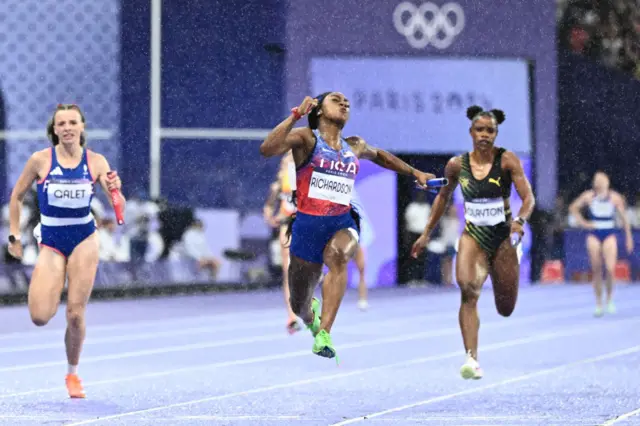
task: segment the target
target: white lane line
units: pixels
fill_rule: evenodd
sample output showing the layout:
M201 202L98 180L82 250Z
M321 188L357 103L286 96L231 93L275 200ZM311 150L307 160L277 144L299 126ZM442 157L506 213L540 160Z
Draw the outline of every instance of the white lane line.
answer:
M308 421L308 419L297 415L263 415L265 416L257 415L251 415L221 416L212 415L193 415L189 416L178 416L171 418L167 418L162 420L174 420L178 421L183 420L198 420L221 421L237 421L241 420L268 421L280 421L303 420ZM311 420L319 420L317 419L310 419Z
M222 330L226 332L250 329L282 327L283 321L279 320L267 321L259 321L253 319L244 321L235 321L231 323L218 321L211 325L185 328L172 328L168 330L153 332L139 332L135 333L101 337L87 338L84 343L84 347L89 345L133 341L151 340L161 338L211 333ZM443 311L427 312L419 315L409 316L388 317L381 321L375 321L379 326L392 326L405 323L413 324L419 322L427 322L433 320L445 319L453 313L448 309ZM58 349L61 344L59 340L62 334L55 341L26 345L0 347L0 354L51 349ZM370 325L372 320L364 315L358 315L356 321L363 319ZM128 327L137 331L137 323ZM341 332L353 328L348 326L340 329ZM288 338L287 334L283 333L278 338ZM96 330L88 329L92 334ZM360 327L353 331L361 331ZM576 306L573 303L570 307Z
M258 393L270 392L282 389L345 378L390 368L403 367L451 358L460 356L460 350L433 356L419 358L352 371L286 383L225 394L156 407L110 415L69 424L68 426L75 426L139 415L143 415L164 410L209 402L241 396L245 396ZM434 399L433 401L444 399L475 392L504 384L520 381L539 375L548 374L575 365L624 355L640 351L640 345L622 351L618 351L592 358L566 364L550 369L544 370L487 386ZM520 345L563 337L592 333L594 327L582 327L577 330L543 334L532 337L512 340L482 347L480 351L485 352Z
M153 419L159 421L179 421L190 420L229 421L251 420L260 421L280 421L303 420L323 420L321 419L310 419L295 415L288 416L286 415L275 415L271 416L267 415L262 416L258 415L215 416L214 415L195 415L191 416L182 416L170 417L159 419ZM61 422L78 421L78 418L74 419L69 416L66 417L62 416L54 417L50 415L0 415L0 420L28 421L26 420L48 422L57 421Z
M607 353L602 355L575 361L551 368L541 370L483 386L428 399L364 415L332 424L331 426L343 426L402 411L455 398L457 397L476 393L502 386L524 381L558 372L570 368L586 364L593 363L640 352L640 345L621 350Z
M178 328L184 324L191 325L204 322L219 323L226 324L232 328L234 321L254 321L255 326L259 326L263 319L270 316L283 315L284 309L275 309L247 310L238 312L180 317L146 320L132 320L110 324L100 324L92 325L89 318L88 331L91 334L102 331L130 331L133 327L137 330L148 327L160 327L165 326ZM376 302L376 311L379 312L388 307L393 311L399 302L407 303L407 310L416 309L425 302L425 306L433 306L436 298L441 300L443 296L447 296L451 293L442 293L440 294L408 295L386 300L382 299ZM5 333L0 333L0 340L39 338L46 336L59 337L65 333L65 328L40 328L29 330ZM545 305L545 310L552 310L558 308L571 308L587 301L577 300L575 295L567 295L567 298L553 298L558 304ZM522 294L540 294L531 290L522 292ZM437 312L427 310L426 314ZM448 313L451 309L447 309L444 313ZM571 303L566 305L567 301Z
M585 425L587 424L592 425L596 424L600 419L593 419L585 418L577 420L573 418L569 418L557 416L551 416L542 414L503 416L498 415L494 416L467 416L463 414L456 416L443 416L421 417L415 416L405 417L379 418L367 419L367 422L391 422L395 423L412 422L420 423L433 422L443 423L448 422L452 422L457 426L469 424L478 426L476 422L490 422L491 425L499 424L504 425L513 424L509 422L536 421L536 424L543 424L566 425L576 424ZM168 417L161 420L168 420L171 418ZM464 423L469 421L474 423Z
M253 336L231 339L203 342L186 345L185 344L165 346L156 348L116 353L98 356L87 357L81 358L81 364L85 365L89 363L171 353L184 352L188 351L206 349L261 342L266 342L290 337L281 333L268 335ZM387 338L368 340L339 346L339 350L364 347L388 343L394 343L424 338L438 337L458 333L460 328L456 326L432 331L405 334ZM518 324L536 323L543 319L554 319L571 317L586 314L583 308L568 310L547 314L539 314L507 320L505 319L483 325L483 328L490 327L506 327ZM23 371L35 369L68 365L65 361L61 360L6 367L0 368L0 373ZM308 354L308 351L297 351L271 356L252 358L253 360L258 359L260 363L265 360L282 359ZM343 331L360 329L363 325L342 327ZM377 322L367 322L367 326L374 326ZM242 359L236 362L242 363Z
M87 326L89 332L131 330L133 327L137 330L148 327L152 328L165 326L172 327L178 327L187 324L210 322L213 323L225 323L232 327L234 321L238 321L250 319L256 324L267 315L274 315L283 310L272 309L259 312L256 311L207 315L203 315L180 317L149 320L144 320L132 319L128 322L121 322L110 324L100 324L92 325L89 319ZM0 340L38 338L53 335L57 337L65 333L66 328L43 328L41 329L27 330L0 334ZM65 315L62 311L59 315Z
M295 358L310 355L309 350L304 350L235 360L185 367L181 368L108 379L98 381L86 382L85 387L104 385L164 377L176 374L183 374L192 372L244 365ZM459 327L451 327L434 331L384 339L360 341L339 346L339 350L355 349L379 344L380 340L391 343L402 341L409 341L418 338L440 337L459 333ZM551 320L585 314L581 308L571 311L542 315L541 314L513 319L509 321L496 321L483 324L483 329L502 328L513 325L532 323L538 323L542 320ZM59 392L60 386L5 394L0 395L0 399L30 395L49 392ZM61 365L64 363L60 362L55 365ZM253 337L250 341L255 341Z
M273 336L273 339L284 339L291 338L284 331L283 320L256 323L256 319L244 322L235 322L231 324L220 324L188 328L181 328L155 332L145 332L94 338L89 338L84 342L84 346L98 344L132 341L151 340L159 338L211 333L222 331L227 332L249 329L282 327L283 332ZM373 321L365 316L361 316L355 321L363 323L357 326L351 326L342 327L340 331L349 330L359 331L364 324L375 324L379 327L392 326L407 323L411 324L421 321L428 321L441 319L452 312L443 311L411 316L401 316ZM48 349L60 349L61 341L57 340L52 342L20 346L12 346L0 348L0 354Z
M599 426L610 426L620 422L634 416L639 415L640 415L640 408L637 409L623 414L622 414L603 423Z
M464 426L467 421L469 425L477 426L477 422L493 422L490 424L507 424L504 422L512 422L535 421L539 423L571 425L594 425L601 419L591 419L585 418L579 420L555 416L537 415L507 416L461 416L416 417L390 418L380 418L368 419L368 421L403 423L411 422L416 423L438 422L455 423L456 426ZM188 415L186 416L160 417L153 417L153 422L177 422L190 420L195 421L268 421L273 422L277 421L288 422L323 422L327 419L316 417L308 417L297 415L219 415ZM53 422L54 421L63 423L86 420L86 416L79 418L73 418L61 416L57 417L49 415L0 415L0 420L10 420L14 422L27 421Z

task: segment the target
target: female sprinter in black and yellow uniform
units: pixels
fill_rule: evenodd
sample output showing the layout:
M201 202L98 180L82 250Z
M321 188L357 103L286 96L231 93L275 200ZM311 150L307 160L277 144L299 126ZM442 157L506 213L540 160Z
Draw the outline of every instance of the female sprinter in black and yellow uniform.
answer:
M466 353L466 360L460 371L464 379L480 379L483 374L477 360L479 320L477 310L477 303L481 289L488 276L492 279L496 308L500 315L509 316L515 308L519 281L519 263L517 253L509 238L513 232L523 236L523 225L532 213L535 202L530 184L516 155L504 149L494 146L499 124L506 118L501 110L485 111L476 105L467 109L467 116L472 122L470 132L473 142L473 151L450 159L445 170L445 176L449 181L448 185L442 188L434 201L429 220L423 233L414 244L412 254L415 258L427 245L431 233L444 213L456 186L460 183L465 205L465 229L460 239L456 264L456 278L461 291L461 306L459 312L459 321ZM512 182L522 200L522 205L517 217L513 220L509 200Z

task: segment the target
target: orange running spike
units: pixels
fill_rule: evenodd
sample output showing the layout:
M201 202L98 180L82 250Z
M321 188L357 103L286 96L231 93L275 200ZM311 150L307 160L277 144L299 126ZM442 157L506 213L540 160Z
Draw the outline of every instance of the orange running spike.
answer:
M80 378L75 374L68 374L65 379L68 392L70 398L85 398L85 394L82 386Z

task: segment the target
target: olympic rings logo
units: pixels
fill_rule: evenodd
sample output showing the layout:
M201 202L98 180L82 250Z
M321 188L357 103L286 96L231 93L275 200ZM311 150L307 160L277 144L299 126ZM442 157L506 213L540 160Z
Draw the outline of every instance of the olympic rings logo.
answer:
M395 8L393 15L393 21L396 29L400 34L405 36L409 44L416 49L422 49L430 44L440 50L445 49L452 44L456 36L461 33L465 25L465 18L463 10L459 4L450 2L445 4L441 7L431 2L422 3L419 7L408 1L404 1Z

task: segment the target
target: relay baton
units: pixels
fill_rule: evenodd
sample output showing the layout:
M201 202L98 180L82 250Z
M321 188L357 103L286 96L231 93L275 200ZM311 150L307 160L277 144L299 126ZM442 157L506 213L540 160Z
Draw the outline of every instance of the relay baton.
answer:
M118 225L124 225L124 217L123 206L121 202L120 191L114 188L114 189L110 190L110 194L115 212ZM110 172L107 174L109 177L113 175L113 172Z
M445 186L448 185L448 179L446 178L436 178L428 180L426 186L422 186L416 179L415 183L421 188L431 192L438 192L433 188L440 188Z

